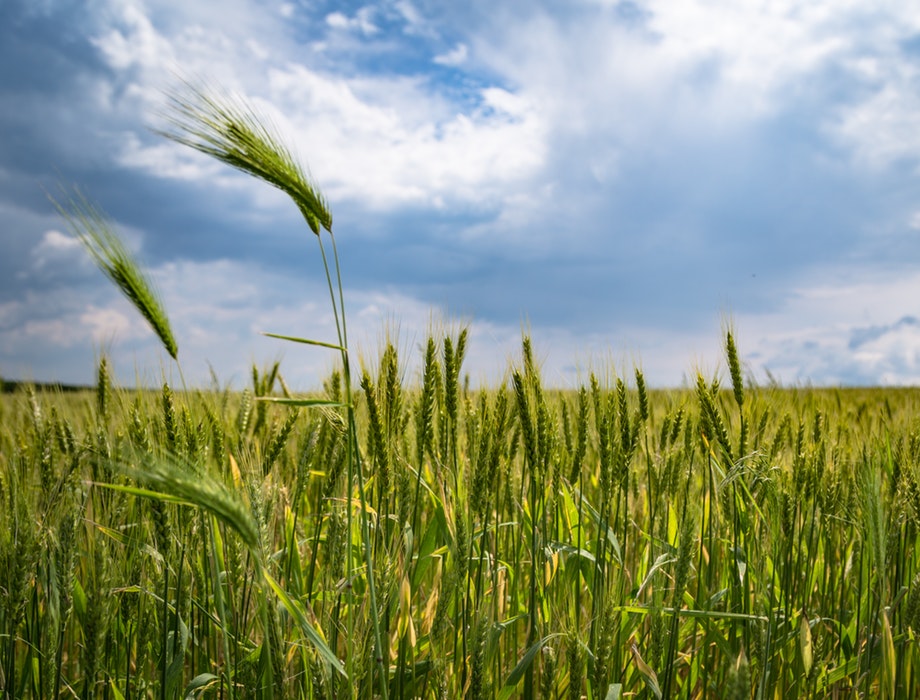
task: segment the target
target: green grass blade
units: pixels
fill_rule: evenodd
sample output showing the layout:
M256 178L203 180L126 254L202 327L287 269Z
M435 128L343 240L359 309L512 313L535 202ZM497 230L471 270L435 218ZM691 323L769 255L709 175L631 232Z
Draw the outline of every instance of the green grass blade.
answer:
M342 347L341 345L292 336L267 332L263 332L262 335L273 338L280 339L302 344L306 344L321 347L333 349L342 352L347 352L347 348Z
M505 681L499 695L500 700L507 700L515 694L517 686L533 663L537 655L542 649L548 641L555 637L564 636L560 633L552 633L535 642L525 653Z
M324 407L328 408L345 407L348 405L339 401L324 399L303 399L280 397L256 397L257 402L258 401L293 407Z
M182 696L184 698L194 697L196 691L204 691L209 686L220 680L219 677L211 673L201 673L190 681L184 690Z
M288 594L281 586L267 571L263 570L263 578L278 598L287 611L292 615L307 638L328 664L340 674L346 675L343 664L329 647L319 632L311 625L301 604L292 598Z

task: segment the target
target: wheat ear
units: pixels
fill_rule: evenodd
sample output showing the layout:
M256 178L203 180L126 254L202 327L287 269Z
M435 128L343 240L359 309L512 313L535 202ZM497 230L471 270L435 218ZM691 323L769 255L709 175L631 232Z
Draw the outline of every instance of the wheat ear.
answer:
M177 359L178 348L162 301L152 282L145 274L140 265L130 253L102 211L80 192L76 191L67 204L63 205L53 199L51 200L101 271L116 285L147 321L156 334L171 357Z

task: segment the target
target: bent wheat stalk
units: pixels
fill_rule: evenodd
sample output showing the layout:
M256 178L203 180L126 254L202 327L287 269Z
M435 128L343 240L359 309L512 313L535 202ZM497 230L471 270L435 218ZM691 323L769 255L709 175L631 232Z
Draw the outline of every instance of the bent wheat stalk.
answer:
M134 306L154 331L171 357L177 359L178 349L164 305L158 292L152 282L115 232L107 216L81 193L78 189L66 204L62 204L51 198L56 207L98 267Z
M170 96L167 118L172 128L159 133L174 141L190 147L270 184L288 194L300 211L319 244L337 332L338 345L286 336L291 341L335 348L340 352L343 368L348 434L348 488L357 487L360 513L360 528L363 545L370 607L381 696L386 700L388 693L388 674L378 612L368 510L362 461L358 443L353 399L341 270L332 227L332 216L324 198L282 140L270 127L266 119L241 98L206 92L186 83L186 90ZM334 272L330 267L323 242L322 231L327 233L332 247ZM275 403L306 404L300 399L274 399ZM348 579L353 573L351 556L348 560ZM348 528L351 528L351 508L348 508Z

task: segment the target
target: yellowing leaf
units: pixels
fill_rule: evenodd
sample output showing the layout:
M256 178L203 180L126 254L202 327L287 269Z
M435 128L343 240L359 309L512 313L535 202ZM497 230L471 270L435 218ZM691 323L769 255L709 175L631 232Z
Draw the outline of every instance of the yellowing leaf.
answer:
M648 689L653 693L657 700L661 700L662 696L662 692L660 689L656 672L643 660L635 643L631 645L631 652L636 666L643 678Z
M806 615L803 610L800 620L800 648L805 674L807 677L809 675L813 664L813 642L809 622Z
M881 696L885 698L894 698L895 694L897 662L892 632L887 613L882 612L882 675L881 680L882 684L882 691Z
M397 626L400 638L408 634L408 642L413 648L416 644L416 633L412 619L411 602L411 589L408 577L403 577L400 588L399 599L399 616Z

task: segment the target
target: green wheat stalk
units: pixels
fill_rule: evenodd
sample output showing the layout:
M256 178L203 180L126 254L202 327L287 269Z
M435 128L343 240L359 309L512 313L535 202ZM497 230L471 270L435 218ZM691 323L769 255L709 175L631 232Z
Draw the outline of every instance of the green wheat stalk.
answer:
M360 506L360 528L365 558L367 582L381 695L386 700L388 692L386 664L382 652L384 648L378 609L365 489L365 477L362 457L359 450L352 389L341 270L332 228L332 217L325 200L308 177L305 171L272 128L268 119L242 98L216 92L206 92L185 82L185 90L168 95L169 109L166 116L171 128L158 132L163 136L201 152L270 184L289 195L301 212L319 244L338 336L338 346L306 339L287 337L291 341L336 348L342 358L348 433L347 443L348 485L356 484ZM321 235L323 228L327 231L331 242L334 273L329 263ZM298 399L275 399L276 404L309 405ZM348 530L351 530L351 508L348 512ZM349 654L349 664L353 661L354 654Z
M177 359L178 349L163 302L155 286L115 232L109 220L101 210L77 190L65 205L52 198L52 202L64 218L74 234L83 245L97 266L135 307L154 331L171 357Z

